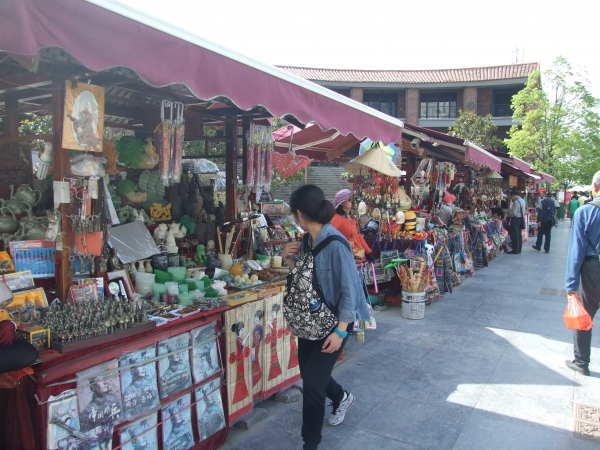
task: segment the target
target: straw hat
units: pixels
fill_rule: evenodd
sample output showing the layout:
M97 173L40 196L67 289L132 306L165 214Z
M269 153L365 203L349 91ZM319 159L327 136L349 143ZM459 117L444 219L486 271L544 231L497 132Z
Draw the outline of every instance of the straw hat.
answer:
M480 174L477 178L487 178L498 179L502 179L502 176L497 172L491 169L486 169L485 171Z
M367 174L368 170L372 169L385 175L395 177L399 177L405 175L405 172L401 171L390 159L383 149L379 147L374 147L351 161L345 165L345 170L353 175Z

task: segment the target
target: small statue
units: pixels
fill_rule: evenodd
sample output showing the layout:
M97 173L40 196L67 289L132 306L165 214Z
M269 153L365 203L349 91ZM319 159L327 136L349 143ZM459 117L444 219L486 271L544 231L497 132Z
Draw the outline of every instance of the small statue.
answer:
M150 207L150 214L153 220L172 220L171 207L171 202L165 206L159 203L153 203L153 206Z
M176 244L172 229L167 232L166 242L167 250L168 253L178 253L178 247Z
M194 260L197 265L206 266L207 262L207 258L205 249L204 245L198 245L196 252L194 256Z
M222 228L225 222L225 208L222 202L220 200L219 203L215 213L216 221L218 225L218 226Z
M116 148L114 143L114 139L111 140L105 139L103 141L103 155L107 161L107 166L106 173L109 175L118 175L119 171L116 166L117 166L117 155Z
M112 255L110 259L110 263L113 271L120 270L122 269L122 265L117 255L117 251L113 247L112 251Z
M166 239L167 229L167 224L159 224L157 228L154 231L154 239L156 244L161 252L162 253L167 252L167 243Z
M210 254L216 255L216 251L215 242L214 240L208 240L206 247L207 256L210 252Z
M153 169L158 164L159 160L159 156L155 148L152 143L153 139L152 137L146 137L147 144L145 150L145 154L140 163L140 169Z
M217 258L210 253L208 254L207 255L207 267L210 269L221 268L222 262Z
M174 237L178 239L182 239L185 235L187 230L186 231L184 226L183 229L183 233L182 231L179 224L174 222L169 225L169 230L172 231Z
M195 223L194 231L194 235L198 242L198 244L204 245L206 242L206 225L201 219L199 216Z

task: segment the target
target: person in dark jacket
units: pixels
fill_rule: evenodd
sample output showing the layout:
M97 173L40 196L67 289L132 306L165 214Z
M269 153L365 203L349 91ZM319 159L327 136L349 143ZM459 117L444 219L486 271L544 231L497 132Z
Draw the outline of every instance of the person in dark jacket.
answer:
M546 195L540 202L537 211L538 217L537 215L538 232L536 244L532 246L535 250L540 251L545 236L544 247L545 253L549 253L550 248L552 224L552 220L555 216L556 212L556 207L554 201L544 188L542 188L537 192L541 195Z
M0 374L14 371L22 369L31 365L37 360L39 354L35 347L29 343L23 340L14 340L16 325L13 321L5 320L0 323Z

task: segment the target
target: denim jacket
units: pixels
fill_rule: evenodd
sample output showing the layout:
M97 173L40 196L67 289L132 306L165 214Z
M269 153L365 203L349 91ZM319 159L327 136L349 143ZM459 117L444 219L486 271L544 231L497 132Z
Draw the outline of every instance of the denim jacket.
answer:
M338 320L343 322L352 323L356 320L369 320L370 315L364 293L361 279L357 269L352 255L341 242L333 241L328 244L315 258L316 277L327 304L332 311L338 310ZM315 240L315 246L331 235L338 235L344 237L330 224L325 224ZM302 248L302 254L311 249ZM312 245L312 240L309 236L309 245Z

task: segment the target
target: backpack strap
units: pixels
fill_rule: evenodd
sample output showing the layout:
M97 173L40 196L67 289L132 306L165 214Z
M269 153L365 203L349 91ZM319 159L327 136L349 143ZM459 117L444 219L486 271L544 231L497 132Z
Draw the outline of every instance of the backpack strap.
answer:
M351 253L350 245L346 238L338 235L332 235L327 237L320 243L311 251L314 259L330 242L336 241L340 241Z

